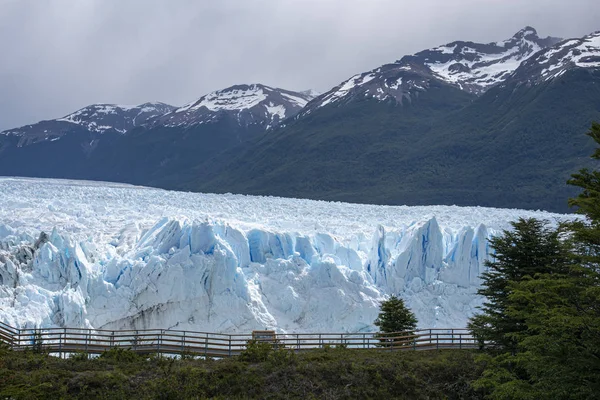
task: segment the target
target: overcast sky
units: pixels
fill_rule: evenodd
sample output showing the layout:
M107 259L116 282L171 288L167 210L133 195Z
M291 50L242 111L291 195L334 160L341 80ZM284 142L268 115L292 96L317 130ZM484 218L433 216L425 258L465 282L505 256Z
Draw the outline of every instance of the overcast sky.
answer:
M0 0L0 130L62 116L86 105L101 102L123 104L135 104L157 100L180 106L210 91L241 83L260 83L295 90L314 89L324 92L355 73L366 71L411 53L455 40L490 42L507 38L528 24L536 28L540 36L578 37L600 29L600 6L596 0L239 0Z

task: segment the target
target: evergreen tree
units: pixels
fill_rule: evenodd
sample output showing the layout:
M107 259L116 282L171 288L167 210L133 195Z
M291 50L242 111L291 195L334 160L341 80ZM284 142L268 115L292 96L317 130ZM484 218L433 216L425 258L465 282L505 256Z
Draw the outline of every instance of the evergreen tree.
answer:
M512 224L514 230L504 231L502 235L491 239L489 244L495 252L494 259L487 262L488 271L482 275L483 283L478 293L486 298L482 308L482 313L473 317L469 323L469 328L477 340L488 349L494 349L499 352L508 351L514 354L516 350L517 342L512 334L526 329L523 319L512 316L507 313L510 306L515 307L510 297L511 291L510 284L534 277L539 273L555 271L565 264L568 257L564 247L559 239L560 230L548 228L544 222L533 219L520 219Z
M380 312L377 318L374 322L374 325L380 327L380 332L385 334L390 333L403 332L411 336L417 325L417 320L415 316L405 305L403 300L395 296L391 296L390 298L382 302L380 306ZM381 341L385 342L386 340L382 338Z
M582 169L577 173L572 175L572 178L567 182L571 185L580 187L582 191L578 196L569 200L570 205L578 208L577 212L586 216L586 221L578 221L572 224L575 242L579 244L578 253L583 262L588 262L590 268L594 268L597 272L600 264L600 170L591 171L587 169ZM594 122L590 130L587 134L598 144L600 144L600 123ZM596 149L591 157L596 160L600 160L600 147Z
M559 267L511 281L507 284L508 292L503 307L492 306L504 320L516 321L521 325L503 337L512 341L517 352L506 352L486 357L487 365L482 378L476 382L475 387L487 389L490 399L597 399L600 392L600 172L584 169L572 176L568 183L583 188L579 196L568 201L586 218L566 225L570 234L563 236L564 248L570 249L568 262L557 261ZM600 145L600 124L594 123L588 134ZM600 160L600 148L597 148L592 158Z
M567 273L549 274L538 275L536 279L524 280L514 285L511 297L514 303L521 306L508 309L508 313L511 317L524 320L528 330L520 332L514 336L518 343L519 353L511 361L526 373L527 379L520 379L519 386L533 398L564 399L591 399L600 394L600 289L598 275L591 269L578 265L571 265ZM497 388L496 393L509 393L504 390L513 386L516 382L508 382Z

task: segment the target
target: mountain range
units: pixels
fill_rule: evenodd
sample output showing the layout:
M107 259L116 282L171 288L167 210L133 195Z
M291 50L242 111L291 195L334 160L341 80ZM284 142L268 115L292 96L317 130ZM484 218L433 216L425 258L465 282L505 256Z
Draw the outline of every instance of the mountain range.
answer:
M2 132L0 136L0 175L10 175L107 180L203 192L229 192L382 204L455 204L567 211L566 198L574 192L564 183L572 172L587 165L592 144L584 134L592 120L600 120L600 31L578 39L540 38L534 28L526 27L507 40L486 44L458 41L402 57L398 61L355 75L323 94L290 91L258 84L238 85L208 94L179 108L160 103L148 103L133 107L100 104L89 106L65 117Z

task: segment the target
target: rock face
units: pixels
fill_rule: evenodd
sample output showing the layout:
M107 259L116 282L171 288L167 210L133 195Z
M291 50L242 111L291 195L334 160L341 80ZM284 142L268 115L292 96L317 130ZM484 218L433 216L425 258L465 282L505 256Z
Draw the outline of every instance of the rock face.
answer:
M3 178L0 182L4 208L0 209L0 305L0 320L16 327L42 327L61 326L117 329L170 328L222 332L246 332L256 329L274 329L280 332L333 331L348 332L373 331L380 301L389 294L401 295L419 319L419 327L463 327L481 301L476 294L485 260L491 256L487 238L508 226L507 221L523 216L560 221L564 216L515 210L449 207L387 207L233 195L206 195L87 182ZM39 235L39 227L53 232L49 235Z

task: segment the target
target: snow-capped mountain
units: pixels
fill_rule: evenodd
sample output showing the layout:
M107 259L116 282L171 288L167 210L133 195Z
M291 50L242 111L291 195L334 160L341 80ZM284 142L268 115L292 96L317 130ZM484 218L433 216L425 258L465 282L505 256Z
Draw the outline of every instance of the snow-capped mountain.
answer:
M181 127L188 127L201 124L208 124L221 120L224 116L233 117L240 126L261 125L268 129L276 125L285 119L295 115L316 95L312 92L295 92L259 84L237 85L210 93L153 121L152 126Z
M456 41L445 45L422 51L413 55L406 56L391 64L387 64L368 72L357 74L318 98L303 114L332 103L342 102L357 98L374 98L380 100L391 100L401 103L411 98L414 94L428 89L432 80L437 80L454 86L469 93L480 95L492 86L502 82L524 61L540 50L553 45L562 39L552 37L542 38L538 37L536 30L527 26L509 39L499 42L483 44L466 41Z
M399 62L409 64L414 63L427 66L433 73L437 77L464 90L477 94L481 94L491 87L502 82L524 61L539 51L555 44L563 39L551 37L540 38L534 28L526 27L509 39L499 42L484 44L458 41L432 49L423 51L411 56L404 57Z
M96 104L85 107L64 117L53 120L48 120L2 132L0 135L15 136L20 137L19 146L31 144L46 140L55 141L68 132L82 130L95 134L103 134L109 131L123 133L132 128L143 124L156 117L172 111L175 107L159 102L154 102L133 106L127 106L108 104Z
M164 103L156 102L150 102L135 106L125 106L106 104L97 104L86 107L58 120L69 122L83 126L90 131L103 133L111 129L121 133L124 133L133 127L142 125L152 119L165 114L175 109L175 107Z
M313 99L321 95L322 93L322 92L312 89L307 89L309 90L300 91L301 94L308 96L312 99Z
M263 136L266 131L280 124L281 121L294 115L312 98L312 94L304 94L257 84L250 85L238 85L206 94L197 100L152 120L140 127L132 130L118 139L112 146L105 146L99 149L89 161L96 172L91 177L97 179L158 186L168 188L174 188L186 177L195 176L197 168L207 171L199 165L224 152L230 151L230 155L245 151L244 143L257 137ZM210 168L216 168L217 164L210 164Z
M518 69L511 76L512 79L522 82L535 83L547 81L561 76L570 70L579 68L600 69L600 31L599 31L581 38L565 40L536 54L522 63Z
M197 169L196 175L178 189L283 196L365 203L400 205L447 204L543 209L565 212L569 210L566 199L576 193L564 183L576 169L588 167L589 139L585 134L591 121L600 119L600 69L596 68L598 34L561 42L556 38L539 38L533 28L525 28L508 40L485 44L460 41L423 51L353 77L308 103L304 110L265 140L247 144L249 149L235 158L229 155ZM537 85L521 84L532 81L541 83ZM558 79L546 80L561 73Z
M389 207L235 195L212 195L177 192L115 184L34 179L0 178L0 289L0 320L18 328L70 326L114 329L171 328L232 333L271 328L279 332L326 331L350 332L373 331L380 301L389 293L403 297L423 328L462 328L481 302L476 293L490 250L487 239L518 217L533 217L555 221L570 217L540 212L483 208L439 207Z

